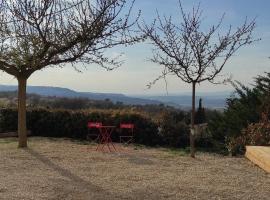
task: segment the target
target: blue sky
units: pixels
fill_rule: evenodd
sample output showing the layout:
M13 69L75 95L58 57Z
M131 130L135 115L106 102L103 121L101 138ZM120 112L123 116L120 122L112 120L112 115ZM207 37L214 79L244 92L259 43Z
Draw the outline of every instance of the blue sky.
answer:
M151 47L147 42L126 48L117 48L113 49L113 54L124 53L125 62L121 68L108 72L96 65L89 65L86 69L82 68L83 73L78 73L68 65L61 69L48 68L33 74L28 81L28 85L40 85L64 87L80 91L120 93L129 94L166 94L164 81L159 82L150 89L146 89L147 83L156 78L160 73L163 68L146 60L151 57ZM224 69L223 74L232 74L234 79L238 80L246 84L251 83L254 76L261 74L265 71L270 71L270 38L270 0L208 0L181 0L185 11L189 11L192 7L200 2L204 18L203 27L207 28L210 24L216 24L223 13L226 14L223 23L224 30L230 23L234 27L241 25L244 21L246 16L250 19L256 17L257 25L254 36L262 40L244 48L237 52L227 64ZM156 16L156 9L160 14L171 15L174 19L176 23L181 20L179 15L178 0L136 0L134 10L134 14L139 8L142 12L141 18L150 23ZM168 77L168 90L169 94L188 92L191 90L191 86L184 83L174 77ZM233 89L228 85L212 85L208 83L203 83L198 87L198 91L203 92L225 91ZM17 84L16 79L2 72L0 74L0 84Z

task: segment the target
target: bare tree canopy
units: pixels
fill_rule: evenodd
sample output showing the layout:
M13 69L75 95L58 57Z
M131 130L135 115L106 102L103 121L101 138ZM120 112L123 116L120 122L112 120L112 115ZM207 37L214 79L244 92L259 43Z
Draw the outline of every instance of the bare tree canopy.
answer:
M152 45L156 47L153 51L153 57L151 61L165 67L163 75L171 74L175 75L185 82L190 83L194 82L199 83L205 81L213 82L217 75L221 72L229 58L241 47L253 42L252 33L255 27L255 19L248 23L247 18L243 25L233 30L231 25L228 29L227 32L219 33L224 17L223 15L217 25L213 25L206 31L201 27L203 20L201 6L194 7L191 13L185 13L180 1L180 12L182 16L182 22L177 25L174 23L172 17L162 17L158 14L157 19L150 26L144 23L141 27L141 30L147 35L150 40Z
M139 13L131 22L130 17L134 1L118 0L2 0L0 3L0 70L4 71L18 79L18 123L19 147L27 147L26 124L26 88L27 80L35 71L43 69L47 67L62 66L67 63L75 64L79 62L88 64L95 63L107 69L112 69L122 64L122 62L115 58L111 58L104 53L104 51L118 45L130 45L138 42L141 38L136 31L132 30L133 25L137 23Z
M223 21L224 15L221 18L217 25L213 25L206 32L202 25L203 18L202 15L202 11L199 6L193 8L191 12L185 14L180 0L179 0L180 12L182 20L177 26L171 17L162 17L157 13L157 18L152 24L148 25L144 23L139 27L141 29L155 48L153 50L153 56L150 60L155 63L164 67L163 73L147 86L150 87L159 80L166 77L166 75L175 75L183 81L192 84L192 104L191 137L191 156L194 157L194 126L195 104L195 92L196 84L206 81L213 83L220 74L226 63L233 54L240 48L253 42L254 41L252 34L255 27L255 20L249 21L246 19L243 25L234 29L230 26L225 32L219 32Z
M130 12L124 15L123 10L126 4L126 0L71 0L73 1L61 0L2 0L0 7L0 69L16 77L21 76L29 77L35 71L48 66L59 65L69 62L74 63L78 62L91 63L96 63L104 67L116 66L120 64L119 61L105 57L103 51L116 45L125 44L131 44L138 41L139 37L131 37L134 35L130 29L136 20L130 23L128 21Z

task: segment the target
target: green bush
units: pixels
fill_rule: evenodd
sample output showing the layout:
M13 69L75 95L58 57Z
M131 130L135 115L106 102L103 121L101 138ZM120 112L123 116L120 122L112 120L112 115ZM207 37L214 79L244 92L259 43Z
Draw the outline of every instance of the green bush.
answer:
M172 147L185 147L189 145L189 127L186 122L186 117L187 119L186 113L179 111L181 112L175 112L171 111L169 112L164 112L161 117L159 121L160 128L159 135L160 135L162 139L161 143L164 145Z
M112 125L119 127L120 123L134 123L135 127L134 134L135 132L135 143L153 146L184 147L189 146L189 125L188 127L189 115L183 111L165 111L156 117L150 117L145 113L132 110L81 110L77 111L67 110L59 110L39 109L35 108L27 110L27 128L31 131L33 136L56 137L65 137L79 139L86 139L88 134L87 123L89 121L96 121L101 122L105 125ZM17 109L0 109L0 122L1 132L13 131L17 131ZM112 137L112 139L117 142L119 139L120 129L117 127ZM205 146L206 143L203 137L197 144Z
M120 123L135 123L135 142L138 143L148 145L158 145L160 142L160 137L157 133L157 125L150 119L144 116L134 112L108 111L81 111L59 110L35 109L27 109L27 128L31 131L33 136L58 137L66 137L80 139L86 139L87 133L88 133L87 124L88 121L99 121L106 125L114 125L118 127ZM0 109L0 122L1 132L16 131L17 129L17 109ZM120 129L116 129L113 139L117 142Z
M244 153L244 145L249 143L244 142L248 139L243 137L243 130L247 136L251 132L252 132L250 136L253 134L254 136L264 134L264 129L259 127L261 126L260 117L262 112L267 112L268 114L266 118L270 119L270 100L270 73L266 73L262 76L255 77L255 83L253 88L249 88L238 82L233 83L235 90L234 94L229 98L227 100L227 106L223 113L218 113L208 122L210 132L212 136L214 141L224 146L230 154ZM246 128L249 131L245 132Z
M17 130L17 121L18 115L17 110L13 109L1 109L0 118L0 132L8 132Z

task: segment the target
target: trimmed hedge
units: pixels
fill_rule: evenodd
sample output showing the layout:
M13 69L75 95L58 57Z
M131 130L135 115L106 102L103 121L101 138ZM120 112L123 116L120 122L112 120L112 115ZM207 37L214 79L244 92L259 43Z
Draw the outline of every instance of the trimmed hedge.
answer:
M189 146L189 137L188 114L182 111L170 111L162 112L158 115L154 117L150 117L146 113L130 110L82 110L78 111L64 110L38 109L27 109L27 126L33 136L56 137L65 137L85 140L88 132L87 125L87 121L99 121L106 125L114 125L118 127L120 123L135 123L135 143L152 146L185 147ZM8 132L17 130L17 109L7 108L3 109L0 109L0 132ZM113 138L114 141L119 141L120 128L116 128Z
M58 137L65 137L79 139L86 139L87 133L88 133L87 124L88 121L99 121L106 125L114 125L118 128L120 123L124 123L126 122L135 124L135 142L138 143L151 146L161 144L161 138L158 134L157 128L157 124L150 119L138 113L133 112L109 111L81 111L59 110L37 109L27 109L27 127L31 132L33 136ZM17 131L17 109L0 109L0 132ZM116 141L118 141L118 135L120 130L117 128L113 138Z

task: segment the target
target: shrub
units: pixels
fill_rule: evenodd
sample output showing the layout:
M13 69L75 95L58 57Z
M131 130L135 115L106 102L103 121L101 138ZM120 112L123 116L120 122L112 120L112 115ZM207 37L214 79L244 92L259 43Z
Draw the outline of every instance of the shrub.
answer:
M238 82L232 83L235 88L235 93L231 97L227 99L227 106L223 113L215 116L209 123L209 129L213 137L213 141L218 141L220 144L224 144L224 147L232 154L243 153L245 144L252 144L254 140L254 142L258 144L260 139L258 140L257 135L261 139L265 131L265 126L260 120L260 114L266 111L270 111L270 73L266 73L262 76L255 77L255 83L253 88L249 88ZM268 114L268 120L270 117L270 115Z
M160 137L157 133L157 125L150 119L138 113L125 111L116 111L118 110L110 111L96 111L98 110L91 111L87 110L81 111L59 110L37 109L27 109L27 126L34 136L57 137L66 137L80 139L86 139L87 133L88 133L87 126L87 121L99 121L105 124L119 126L120 123L135 123L135 142L138 143L148 145L158 145L160 142ZM0 109L0 122L1 132L13 131L17 130L17 109ZM118 140L119 129L116 129L116 134L115 132L113 140Z
M177 110L171 110L163 111L160 115L156 115L156 117L150 117L148 114L141 111L136 111L131 109L113 110L82 110L76 111L59 109L55 110L33 108L27 110L27 126L29 130L31 130L33 136L56 137L65 137L79 139L86 139L88 131L87 126L87 121L99 121L106 125L114 125L119 128L119 123L134 123L135 127L134 131L135 133L135 143L142 144L150 146L154 146L185 147L189 145L189 125L188 127L189 116L186 112ZM0 122L1 132L13 131L17 131L17 109L0 109ZM208 138L200 138L197 143L200 146L204 147L209 144ZM119 141L120 130L117 128L112 136L113 141Z
M243 129L240 136L235 138L230 138L229 142L228 143L228 150L232 153L230 154L244 153L245 151L245 146L249 145L258 146L269 146L270 144L270 122L266 114L262 114L262 118L260 122L256 123L252 123L247 126L247 128Z
M268 116L264 114L262 115L262 119L259 123L251 124L245 129L242 132L242 136L243 140L245 143L245 145L250 145L269 146L270 144L270 122L266 116Z
M172 147L185 147L189 145L189 127L186 123L186 113L185 113L181 111L171 111L169 112L164 112L161 116L159 120L159 130L160 128L159 135L160 135L162 139L161 143L164 145Z
M13 131L17 130L17 122L18 114L16 109L1 109L0 118L0 132L6 132Z

